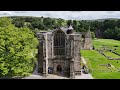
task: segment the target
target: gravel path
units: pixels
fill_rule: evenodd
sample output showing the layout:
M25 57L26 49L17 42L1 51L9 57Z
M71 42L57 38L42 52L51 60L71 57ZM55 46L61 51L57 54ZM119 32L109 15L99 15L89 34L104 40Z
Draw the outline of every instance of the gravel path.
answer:
M46 78L41 75L32 75L25 78L22 79L69 79L69 78L55 75L51 74L49 74ZM75 75L75 79L93 79L93 77L89 74L84 74L82 73L80 77L80 75L76 76Z
M81 76L75 76L75 79L92 79L94 78L90 75L92 74L87 74L81 73Z

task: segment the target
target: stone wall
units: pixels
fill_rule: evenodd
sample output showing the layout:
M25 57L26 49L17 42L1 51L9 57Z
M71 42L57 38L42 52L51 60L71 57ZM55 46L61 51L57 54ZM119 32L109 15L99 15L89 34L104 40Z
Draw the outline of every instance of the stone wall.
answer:
M43 71L43 58L44 60L43 53L43 44L44 40L45 40L43 35L41 34L40 33L38 40L39 38L39 42L38 53L38 72L42 73Z
M69 71L70 65L70 60L66 59L61 60L59 59L49 59L48 62L48 67L52 67L54 71L53 74L56 74L57 72L57 66L60 65L61 65L62 69L62 72L67 75L69 75L67 74L71 71Z
M80 56L81 40L81 34L66 34L66 43L65 41L66 45L65 46L66 54L65 56L53 57L53 41L54 43L53 39L54 40L52 35L54 34L51 33L45 33L44 35L40 34L39 35L39 49L38 56L39 60L38 61L39 70L42 74L43 72L43 75L47 76L48 72L48 68L51 67L53 68L53 73L56 74L57 66L60 65L61 65L62 69L62 72L67 75L71 77L72 78L76 77L75 76L75 74L81 74L80 57L82 56Z
M81 42L81 49L90 50L92 49L92 43L91 32L89 30L88 32L84 32L84 34L82 31L81 35L85 37L81 38L83 37L80 38L84 40L79 41Z
M80 74L81 70L80 61L80 43L81 35L77 34L79 35L74 35L74 51L73 49L74 53L74 66L75 74Z
M91 50L92 48L92 42L91 38L85 38L84 49Z
M52 34L47 34L48 46L47 45L48 49L48 58L52 58Z

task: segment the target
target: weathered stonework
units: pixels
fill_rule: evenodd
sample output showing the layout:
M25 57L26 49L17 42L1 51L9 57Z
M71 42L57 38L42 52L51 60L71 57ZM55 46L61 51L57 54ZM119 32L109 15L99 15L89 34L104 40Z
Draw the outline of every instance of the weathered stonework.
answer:
M80 43L81 41L80 46L82 47L79 47L83 50L92 50L93 48L92 43L92 39L90 30L89 30L85 32L80 32L78 33L82 35L81 36Z
M75 75L81 74L81 68L80 63L81 61L80 50L82 46L81 37L82 35L75 32L74 31L73 29L69 28L66 29L60 28L52 31L40 33L38 33L39 42L38 59L38 71L44 75L42 76L47 76L50 71L52 71L52 74L58 74L58 72L62 74L63 75L69 76L71 78L75 78ZM84 44L83 46L86 48L87 48ZM89 39L85 39L87 40ZM89 41L85 41L87 42Z
M89 29L87 33L86 31L84 43L84 49L92 50L90 49L92 49L92 42L91 33Z

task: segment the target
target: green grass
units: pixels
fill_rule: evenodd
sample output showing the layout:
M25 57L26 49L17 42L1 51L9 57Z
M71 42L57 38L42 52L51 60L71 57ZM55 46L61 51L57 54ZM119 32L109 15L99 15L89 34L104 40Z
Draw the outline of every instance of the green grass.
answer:
M107 51L104 51L106 52L102 52L107 56L113 58L120 58L120 56L117 55L111 52Z
M98 79L120 79L120 71L119 73L120 65L120 60L109 60L104 56L97 51L93 50L81 50L81 54L85 59L90 70L91 75L92 73L93 78ZM112 58L120 58L120 56L117 55L108 51L107 50L112 50L120 54L120 41L109 39L96 39L92 41L92 42L95 47L95 49L101 49L101 48L103 49L103 53L107 56L110 56ZM108 63L112 65L114 67L110 67L102 66L103 65L107 65ZM101 47L104 47L106 50L105 50Z
M108 39L96 39L92 41L92 42L96 49L100 49L102 47L106 47L104 48L110 49L120 54L120 41L116 40ZM118 47L115 47L116 46ZM115 51L115 49L116 49L116 50Z
M90 70L91 75L92 73L93 78L98 79L120 79L120 72L118 72L119 67L120 69L120 60L108 60L102 55L98 52L93 50L81 50L81 54L85 59ZM110 69L106 68L108 67L102 66L100 65L103 64L108 64L109 62L111 64L115 67L110 67ZM116 69L117 67L118 69Z
M116 48L115 49L113 48L112 50L117 53L120 54L120 47ZM116 49L116 50L115 50Z

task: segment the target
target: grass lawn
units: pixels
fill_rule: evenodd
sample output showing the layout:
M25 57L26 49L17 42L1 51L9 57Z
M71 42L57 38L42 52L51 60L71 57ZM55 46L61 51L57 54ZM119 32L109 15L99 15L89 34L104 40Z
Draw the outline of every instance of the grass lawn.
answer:
M117 53L120 54L120 47L119 47L117 49L116 48L115 49L113 48L113 51ZM116 49L116 50L115 50Z
M117 55L111 52L107 51L104 51L106 52L102 52L107 56L113 58L120 58L120 56Z
M98 79L120 79L120 72L118 72L118 70L120 67L120 60L108 60L102 55L98 52L93 50L81 50L81 54L85 59L90 70L91 75L92 73L93 78ZM114 66L112 67L107 68L106 66L102 66L100 65L108 64L108 63Z
M120 41L116 40L108 39L96 39L92 41L92 42L96 49L99 49L104 46L104 47L112 50L120 54Z
M88 66L90 70L90 72L95 79L120 79L120 71L119 73L120 65L120 60L109 60L104 56L97 51L93 50L81 50L81 54L86 60ZM120 54L120 41L109 39L96 39L92 41L92 42L95 47L95 49L101 49L103 47L106 49L112 50ZM107 56L109 56L113 58L120 58L120 56L117 55L112 53L105 50L105 52L103 49L103 53ZM108 64L110 64L113 66L111 67L104 66Z

